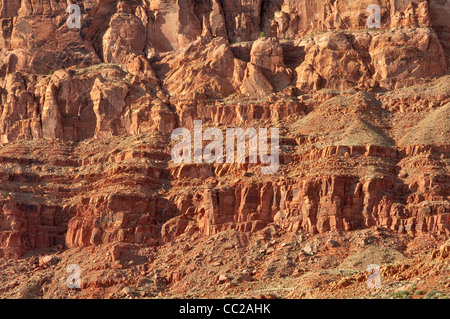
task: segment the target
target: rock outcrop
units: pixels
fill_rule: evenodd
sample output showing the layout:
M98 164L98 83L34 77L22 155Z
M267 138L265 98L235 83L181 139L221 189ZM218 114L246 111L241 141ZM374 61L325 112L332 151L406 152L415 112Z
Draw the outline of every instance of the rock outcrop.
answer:
M0 97L0 256L16 258L31 250L63 245L70 248L126 242L154 246L175 241L180 235L211 236L227 229L254 233L273 223L290 232L300 231L312 234L380 226L413 236L424 233L450 235L450 178L448 172L450 149L450 91L448 70L450 65L449 0L312 1L308 0L192 0L72 1L80 6L82 24L80 29L67 27L67 1L4 0L0 2ZM192 129L196 119L222 130L227 126L280 128L280 169L275 175L260 176L260 163L173 164L170 135L177 126ZM372 12L366 10L371 3L381 7L381 28L368 29L366 22Z

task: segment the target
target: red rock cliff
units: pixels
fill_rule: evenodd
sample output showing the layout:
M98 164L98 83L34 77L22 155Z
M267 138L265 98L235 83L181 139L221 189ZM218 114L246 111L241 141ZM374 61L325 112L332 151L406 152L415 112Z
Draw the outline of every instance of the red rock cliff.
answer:
M182 234L210 235L229 228L252 232L274 222L289 230L301 229L313 233L334 230L344 231L378 225L410 235L425 232L448 234L450 230L450 179L448 170L450 149L450 74L450 1L384 1L236 0L72 1L81 7L82 29L67 28L67 1L0 1L0 96L0 255L17 258L26 251L58 245L74 247L126 241L157 246ZM174 164L171 160L170 134L177 126L192 129L197 118L208 126L273 127L281 128L281 165L276 175L260 176L260 164ZM369 4L378 4L381 9L381 29L367 29Z

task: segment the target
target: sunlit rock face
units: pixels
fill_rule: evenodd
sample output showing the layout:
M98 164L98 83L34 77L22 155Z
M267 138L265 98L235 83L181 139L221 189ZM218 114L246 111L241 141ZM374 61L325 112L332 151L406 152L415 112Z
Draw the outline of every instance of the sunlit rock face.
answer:
M448 234L450 225L449 129L450 1L387 1L237 0L79 1L81 28L68 28L67 1L0 1L0 145L0 256L17 258L29 251L58 246L73 248L125 242L156 246L175 241L180 236L209 236L225 231L256 232L274 223L286 231L316 234L381 226L401 234ZM192 130L196 119L211 127L280 127L280 167L275 175L259 175L262 163L172 163L170 134L179 126ZM380 7L380 27L367 28L367 22L373 12L367 9L372 3Z

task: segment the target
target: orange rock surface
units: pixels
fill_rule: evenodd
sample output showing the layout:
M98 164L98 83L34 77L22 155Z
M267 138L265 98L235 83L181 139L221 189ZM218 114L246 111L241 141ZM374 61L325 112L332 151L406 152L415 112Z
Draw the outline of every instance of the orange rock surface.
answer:
M434 282L444 295L449 292L450 178L450 0L366 0L361 1L301 0L194 0L71 1L81 7L81 29L67 28L67 1L1 1L0 8L0 249L1 266L0 296L15 298L126 297L271 297L264 287L286 287L273 293L282 298L324 297L392 297L394 282L407 281L428 291ZM180 126L192 130L197 119L207 127L280 128L280 168L275 175L260 175L260 163L173 163L171 133ZM364 267L380 262L382 273L393 284L374 294L366 289ZM85 279L81 292L64 289L66 264L81 264ZM381 28L369 29L366 25L370 3L381 7ZM10 279L15 273L28 279L20 281ZM375 260L362 256L366 248ZM433 280L424 283L428 271ZM391 258L381 256L385 249Z

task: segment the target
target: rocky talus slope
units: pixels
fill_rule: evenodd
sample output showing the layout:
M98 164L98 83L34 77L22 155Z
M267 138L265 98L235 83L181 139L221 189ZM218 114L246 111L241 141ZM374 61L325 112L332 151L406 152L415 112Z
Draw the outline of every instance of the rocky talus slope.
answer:
M0 0L0 296L16 298L157 297L257 297L262 298L448 296L450 289L450 172L450 0L315 0L96 0L78 1L46 0ZM175 164L171 157L173 129L183 127L193 131L195 120L202 120L204 127L280 128L280 166L276 174L261 175L262 163L209 163ZM367 288L365 268L372 263L382 267L383 288L374 291ZM82 290L67 290L67 264L80 264L83 276ZM67 7L71 2L81 7L81 28L69 28ZM367 28L370 4L381 7L381 28Z

